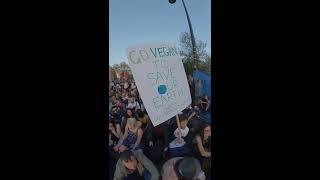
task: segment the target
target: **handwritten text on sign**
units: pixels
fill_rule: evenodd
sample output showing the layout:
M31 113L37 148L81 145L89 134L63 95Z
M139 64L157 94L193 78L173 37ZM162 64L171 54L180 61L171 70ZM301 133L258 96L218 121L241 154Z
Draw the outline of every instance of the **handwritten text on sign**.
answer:
M178 49L172 44L152 44L154 45L137 46L133 48L128 48L127 51L128 60L141 97L152 122L155 126L169 119L177 114L191 104L190 92L184 68L180 57L178 53Z

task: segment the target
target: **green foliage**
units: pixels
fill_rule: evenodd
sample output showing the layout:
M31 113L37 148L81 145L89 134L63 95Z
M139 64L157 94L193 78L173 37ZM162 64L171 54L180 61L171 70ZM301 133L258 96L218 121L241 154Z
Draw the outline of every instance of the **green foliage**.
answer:
M180 34L179 41L179 45L180 55L182 58L185 70L187 74L191 74L193 71L194 55L192 45L191 37L189 33L187 32L183 32ZM197 41L196 42L196 47L199 58L199 61L197 61L197 69L209 72L211 71L211 58L207 53L205 49L207 45L203 41L199 40Z

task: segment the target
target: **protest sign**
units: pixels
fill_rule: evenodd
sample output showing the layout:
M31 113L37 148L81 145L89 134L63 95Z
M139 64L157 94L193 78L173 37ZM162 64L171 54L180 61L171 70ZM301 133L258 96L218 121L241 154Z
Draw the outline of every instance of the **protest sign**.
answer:
M148 45L137 46L127 49L127 55L130 67L140 95L142 99L143 103L154 126L158 125L173 117L183 110L191 104L191 97L186 75L183 64L177 49L174 44L152 44Z

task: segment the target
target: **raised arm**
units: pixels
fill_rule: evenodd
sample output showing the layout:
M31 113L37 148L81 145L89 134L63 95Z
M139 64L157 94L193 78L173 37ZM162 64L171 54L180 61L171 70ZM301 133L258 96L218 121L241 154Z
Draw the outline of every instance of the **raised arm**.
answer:
M188 123L196 114L196 112L192 112L188 118L187 121L187 125Z

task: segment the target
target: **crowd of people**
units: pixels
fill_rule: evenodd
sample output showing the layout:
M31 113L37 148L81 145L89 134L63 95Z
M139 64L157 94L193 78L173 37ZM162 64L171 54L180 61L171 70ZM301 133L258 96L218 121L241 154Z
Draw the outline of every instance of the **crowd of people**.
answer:
M151 180L199 179L197 180L211 179L211 120L207 121L200 118L202 113L208 113L211 109L211 103L209 98L205 95L202 97L197 97L190 106L183 110L178 116L180 128L178 128L176 116L163 123L154 127L145 108L136 86L133 80L127 81L109 81L109 115L107 120L109 124L109 179L119 180L128 179L136 180L140 179ZM192 88L192 78L188 77L190 88ZM192 96L195 94L191 92Z

